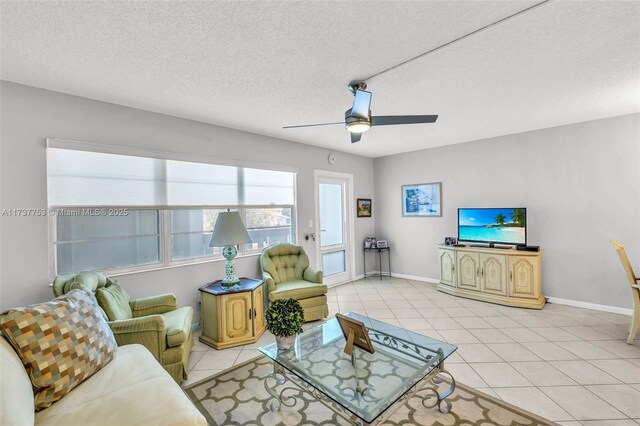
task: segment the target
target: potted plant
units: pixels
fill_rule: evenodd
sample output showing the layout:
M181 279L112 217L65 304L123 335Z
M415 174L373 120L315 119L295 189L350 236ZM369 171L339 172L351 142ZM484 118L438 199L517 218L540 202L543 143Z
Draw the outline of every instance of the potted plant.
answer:
M296 335L303 332L302 325L304 322L304 310L301 304L296 299L281 299L271 303L266 313L267 329L276 336L277 348L283 350L287 350L293 347Z

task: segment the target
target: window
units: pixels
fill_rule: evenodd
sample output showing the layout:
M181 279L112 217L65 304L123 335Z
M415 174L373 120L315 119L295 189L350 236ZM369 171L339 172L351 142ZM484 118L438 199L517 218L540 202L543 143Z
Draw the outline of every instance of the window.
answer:
M47 176L49 208L58 212L50 221L52 240L52 275L85 270L107 270L112 273L147 269L221 258L221 247L208 247L218 214L226 209L237 210L243 218L253 242L238 248L239 256L257 253L274 242L296 242L295 227L295 173L291 172L249 168L163 158L170 154L153 152L146 156L99 152L97 145L47 138Z
M217 247L209 247L216 220L219 212L224 210L218 209L196 209L194 210L175 210L171 211L171 259L176 260L221 255L221 248Z
M187 210L171 210L171 227L172 253L171 257L173 261L211 256L216 257L221 257L221 247L209 247L209 246L218 213L226 210L222 209L191 209ZM284 208L241 208L232 210L238 210L253 241L239 248L239 255L259 252L265 247L277 242L295 242L295 235L293 217L294 209L290 207Z
M120 215L102 215L97 209L70 209L59 211L65 215L56 216L56 237L55 241L56 273L59 274L77 271L128 267L134 265L148 265L160 262L160 231L158 210L128 210L125 215L123 210L113 209L115 213L124 213Z
M245 251L260 251L264 248L276 242L287 242L292 243L295 241L293 217L293 208L264 208L260 209L245 209L245 224L253 242L246 245Z

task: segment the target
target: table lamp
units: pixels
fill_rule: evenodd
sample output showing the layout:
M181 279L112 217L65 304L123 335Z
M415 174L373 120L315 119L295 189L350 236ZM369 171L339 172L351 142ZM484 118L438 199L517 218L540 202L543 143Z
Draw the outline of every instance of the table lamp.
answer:
M236 274L235 270L234 259L237 254L237 250L236 245L249 243L252 242L251 238L238 212L226 210L228 211L219 213L213 232L209 247L223 247L222 254L226 260L225 271L225 276L221 284L224 286L232 286L238 283L239 279Z

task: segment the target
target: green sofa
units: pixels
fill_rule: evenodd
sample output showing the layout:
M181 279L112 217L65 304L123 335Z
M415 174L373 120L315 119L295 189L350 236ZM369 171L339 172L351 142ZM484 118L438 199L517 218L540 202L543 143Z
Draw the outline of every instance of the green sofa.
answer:
M138 343L146 347L178 384L187 377L187 368L189 356L193 345L193 338L191 329L194 312L192 307L177 308L176 299L173 294L168 294L132 300L117 282L97 272L81 272L76 274L68 274L59 276L54 280L53 289L55 297L64 294L74 289L82 287L94 292L102 313L112 330L116 341L119 346Z
M327 301L327 286L322 283L322 272L309 267L309 259L302 247L286 243L278 243L264 249L260 257L260 263L262 271L262 276L267 285L268 299L271 303L276 300L292 298L298 300L304 308L305 321L313 321L328 317L329 312Z

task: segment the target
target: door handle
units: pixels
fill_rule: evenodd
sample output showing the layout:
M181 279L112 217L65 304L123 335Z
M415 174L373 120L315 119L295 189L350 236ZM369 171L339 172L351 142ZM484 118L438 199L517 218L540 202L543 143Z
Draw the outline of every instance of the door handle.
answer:
M484 270L485 269L481 268L481 275L482 279L484 275Z
M253 309L250 308L249 313L249 318L252 319L252 313Z
M514 272L510 271L509 276L510 281L513 281L513 273Z
M455 272L455 267L453 264L451 268L452 273Z
M253 314L254 318L257 318L257 312L255 308L253 310Z

